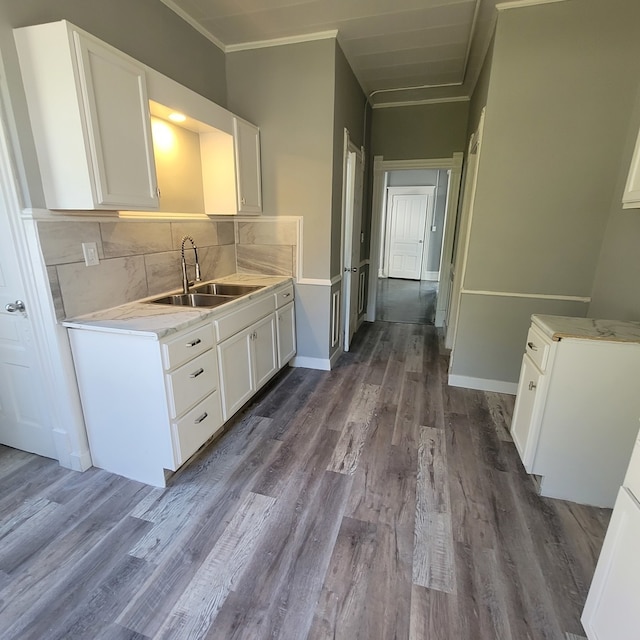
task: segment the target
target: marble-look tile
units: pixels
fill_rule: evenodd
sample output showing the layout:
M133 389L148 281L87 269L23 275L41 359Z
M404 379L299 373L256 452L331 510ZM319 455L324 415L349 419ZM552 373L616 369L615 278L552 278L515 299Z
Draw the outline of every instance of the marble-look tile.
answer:
M99 223L95 222L49 221L39 221L37 225L38 233L45 264L49 266L83 261L82 242L96 242L99 258L104 258Z
M237 271L243 273L258 273L290 276L294 276L294 251L292 246L256 245L237 245Z
M182 238L187 235L192 237L195 243L198 248L220 244L218 238L218 231L216 222L207 220L200 221L171 222L171 230L174 249L180 249ZM191 246L188 241L185 246Z
M207 280L218 278L229 275L236 272L236 246L233 244L214 247L205 247L199 257L201 267L202 279Z
M54 266L47 267L47 273L56 317L59 321L65 318L65 310L56 267Z
M106 258L118 257L173 250L170 222L128 221L112 222L100 223L104 254Z
M70 317L112 307L142 298L147 296L147 287L143 255L103 260L98 265L87 267L82 263L61 265L57 268L60 287L66 315Z
M296 245L298 240L297 235L297 223L286 219L282 221L274 221L238 222L238 239L240 244L277 245Z
M178 251L167 252L148 254L144 256L148 291L148 295L153 295L176 289L181 287L182 279L180 252ZM194 271L190 266L189 272L190 274ZM189 258L188 262L189 264L193 261Z
M233 221L217 221L216 223L218 231L218 244L221 245L235 244L235 225Z
M555 341L564 338L576 338L625 342L640 342L640 322L560 316L535 314L532 317L533 322Z

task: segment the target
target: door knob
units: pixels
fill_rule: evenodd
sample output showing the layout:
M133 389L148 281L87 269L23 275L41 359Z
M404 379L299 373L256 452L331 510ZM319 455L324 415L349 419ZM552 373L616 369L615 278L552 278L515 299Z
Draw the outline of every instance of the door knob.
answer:
M357 272L358 270L358 268L356 267L351 268L345 267L344 270L346 272Z
M12 313L17 311L24 312L26 309L23 301L17 299L14 303L10 303L6 305L5 306L5 310Z

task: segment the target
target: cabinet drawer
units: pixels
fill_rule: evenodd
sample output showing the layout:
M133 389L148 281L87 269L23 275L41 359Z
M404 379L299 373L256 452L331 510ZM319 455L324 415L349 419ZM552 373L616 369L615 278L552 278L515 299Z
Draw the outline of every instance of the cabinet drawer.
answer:
M176 468L182 464L222 427L223 423L222 414L220 392L216 390L185 415L183 418L172 424L172 431L176 463Z
M540 370L544 372L547 362L550 345L550 341L534 328L534 327L530 327L527 337L526 349L526 353Z
M275 298L272 296L267 296L246 305L216 320L214 324L216 329L218 343L223 341L249 326L275 310Z
M290 285L285 288L275 293L276 303L276 308L278 309L287 304L292 302L294 298L294 290L292 285Z
M163 359L165 370L173 369L185 363L203 353L212 347L214 343L212 324L208 323L204 325L163 342L162 347Z
M168 396L171 413L171 418L175 418L183 413L202 398L217 389L218 385L217 370L217 364L215 350L209 350L172 373L166 375Z

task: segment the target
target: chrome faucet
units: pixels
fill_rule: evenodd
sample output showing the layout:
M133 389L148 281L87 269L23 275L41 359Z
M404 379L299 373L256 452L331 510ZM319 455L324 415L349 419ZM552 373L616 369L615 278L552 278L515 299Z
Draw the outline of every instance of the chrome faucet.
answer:
M195 263L195 282L201 281L201 275L198 257L197 248L192 237L186 235L182 238L181 245L181 260L182 278L183 294L189 294L189 284L187 272L187 265L185 257L185 242L189 240L194 251Z

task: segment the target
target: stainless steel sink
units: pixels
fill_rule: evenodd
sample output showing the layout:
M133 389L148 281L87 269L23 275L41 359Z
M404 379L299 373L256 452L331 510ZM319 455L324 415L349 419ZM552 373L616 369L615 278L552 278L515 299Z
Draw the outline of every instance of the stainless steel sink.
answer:
M236 297L257 291L264 288L263 286L222 283L206 283L208 284L198 285L192 288L199 293L230 296Z
M177 294L165 296L148 301L151 303L157 304L172 305L194 307L216 307L232 300L237 296L229 295L213 295L201 293L191 293L187 294Z

